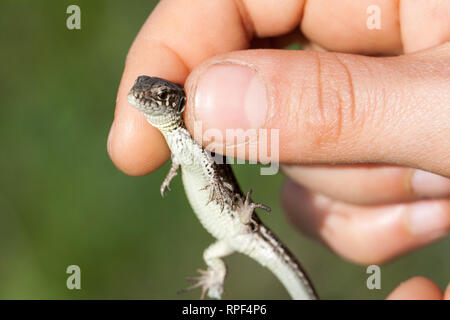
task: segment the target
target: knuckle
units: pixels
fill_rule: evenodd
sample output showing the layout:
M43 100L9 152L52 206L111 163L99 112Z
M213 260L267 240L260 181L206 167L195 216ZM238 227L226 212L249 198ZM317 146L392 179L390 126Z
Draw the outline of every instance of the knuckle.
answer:
M325 54L327 55L318 54L316 59L317 69L315 94L311 97L312 102L311 106L303 108L306 113L305 117L306 121L306 130L311 136L311 142L314 148L323 148L328 149L338 144L352 144L361 132L364 122L361 110L357 110L356 103L355 89L352 72L344 61L337 55Z

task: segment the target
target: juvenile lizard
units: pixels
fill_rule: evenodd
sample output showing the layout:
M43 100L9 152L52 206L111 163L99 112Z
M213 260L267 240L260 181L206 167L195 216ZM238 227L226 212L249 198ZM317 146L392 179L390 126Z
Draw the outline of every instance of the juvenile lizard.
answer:
M225 161L218 163L209 151L192 139L184 124L182 115L186 104L186 97L182 86L157 77L139 76L128 95L128 101L144 115L150 124L159 129L165 138L172 153L172 165L160 189L162 196L169 187L169 183L177 175L177 171L181 166L182 181L191 206L202 224L217 240L205 250L203 255L208 270L199 270L200 276L190 279L198 282L185 290L202 287L202 299L207 292L208 297L220 299L223 292L223 285L227 270L222 258L234 252L240 252L252 258L273 272L285 287L293 299L318 299L311 283L297 260L281 241L260 220L254 212L254 208L271 209L250 199L251 190L244 196L229 165Z

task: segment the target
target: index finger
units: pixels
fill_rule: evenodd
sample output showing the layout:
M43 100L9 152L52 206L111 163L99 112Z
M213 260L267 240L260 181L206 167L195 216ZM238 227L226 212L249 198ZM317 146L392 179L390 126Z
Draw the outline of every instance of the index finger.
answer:
M192 68L204 60L220 53L247 48L256 29L248 10L251 6L244 7L241 1L219 0L213 1L167 0L159 3L145 23L136 38L128 54L124 71L118 91L114 121L108 139L108 152L115 165L121 170L130 175L142 175L154 171L169 158L170 153L160 133L146 122L145 118L136 110L129 106L126 97L128 92L137 76L145 74L164 78L182 84ZM282 1L260 0L257 5L253 5L252 14L257 15L258 8L272 11L272 15L259 24L258 36L276 36L294 29L300 22L303 1L294 0Z

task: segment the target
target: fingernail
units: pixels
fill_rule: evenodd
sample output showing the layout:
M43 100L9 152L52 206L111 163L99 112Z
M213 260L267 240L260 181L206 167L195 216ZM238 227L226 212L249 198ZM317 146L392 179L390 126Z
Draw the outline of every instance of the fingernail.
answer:
M432 198L450 196L450 179L443 177L439 175L424 171L420 170L415 170L411 177L411 185L413 192L417 195L421 197L428 197Z
M412 206L409 213L409 228L412 234L417 235L422 235L434 237L438 237L447 233L450 227L450 217L449 206L438 202L426 202L417 203Z
M260 128L265 122L267 110L267 94L264 82L260 78L253 70L246 66L235 64L224 64L210 66L200 77L195 94L195 111L196 121L201 120L205 129L215 128L220 130L224 133L226 129L243 129L243 130Z

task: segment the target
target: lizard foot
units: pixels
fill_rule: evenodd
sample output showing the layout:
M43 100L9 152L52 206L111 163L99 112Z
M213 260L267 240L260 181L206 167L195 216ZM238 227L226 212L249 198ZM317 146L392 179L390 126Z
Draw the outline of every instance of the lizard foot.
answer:
M174 157L172 155L172 163L171 167L164 180L160 188L160 192L162 197L164 197L165 192L168 190L170 191L170 187L169 186L172 179L177 175L177 171L180 166L181 165L177 162L176 162Z
M160 190L160 192L162 197L164 197L166 191L169 190L170 192L169 182L170 184L170 182L166 180L165 179L161 185Z
M201 189L199 190L210 190L210 196L208 201L206 204L207 206L210 202L214 201L221 206L221 211L223 211L225 204L233 205L233 200L232 202L233 195L232 186L220 180L215 180Z
M223 275L219 272L215 272L210 269L206 270L197 270L201 275L197 277L188 277L187 280L197 282L194 284L186 288L180 290L178 293L184 293L200 287L202 288L202 291L200 299L204 299L206 294L211 298L217 299L221 299L221 296L223 292L223 284L225 276L223 273Z
M269 212L271 211L271 208L262 204L253 202L251 199L251 195L252 191L250 188L244 200L241 196L238 201L237 210L239 214L240 219L243 224L248 224L252 222L252 215L255 208L259 208L265 210Z

